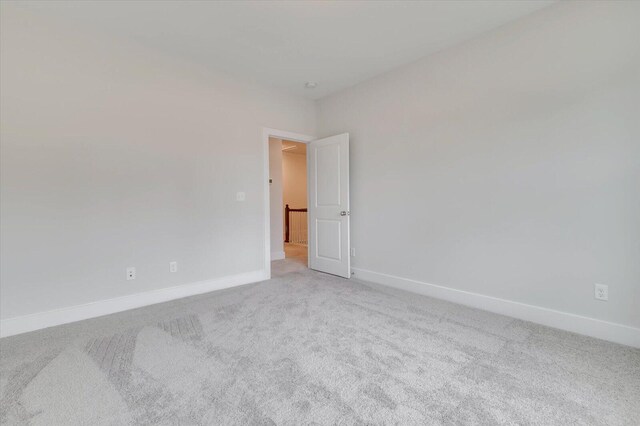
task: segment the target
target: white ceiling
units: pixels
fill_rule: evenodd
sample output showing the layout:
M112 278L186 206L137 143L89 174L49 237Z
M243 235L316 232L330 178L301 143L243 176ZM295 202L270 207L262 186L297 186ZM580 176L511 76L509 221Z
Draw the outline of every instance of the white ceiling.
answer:
M387 1L172 1L46 1L20 4L41 13L72 21L115 36L132 38L146 45L217 70L313 99L319 98L470 38L549 5L554 1L542 0L413 1L409 2ZM316 81L319 87L312 90L303 88L306 81Z

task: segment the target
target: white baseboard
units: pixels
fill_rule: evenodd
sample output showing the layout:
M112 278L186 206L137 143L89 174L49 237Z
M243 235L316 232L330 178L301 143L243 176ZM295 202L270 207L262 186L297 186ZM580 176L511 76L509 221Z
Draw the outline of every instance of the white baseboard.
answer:
M48 311L17 317L0 320L0 337L5 337L68 323L101 316L182 298L190 296L261 281L269 279L267 270L259 270L246 273L187 284L140 293Z
M624 325L541 307L450 288L418 281L357 268L352 268L355 278L428 296L508 316L568 331L634 347L640 347L640 329Z
M271 261L280 260L285 259L285 252L283 251L277 251L275 252L271 252Z

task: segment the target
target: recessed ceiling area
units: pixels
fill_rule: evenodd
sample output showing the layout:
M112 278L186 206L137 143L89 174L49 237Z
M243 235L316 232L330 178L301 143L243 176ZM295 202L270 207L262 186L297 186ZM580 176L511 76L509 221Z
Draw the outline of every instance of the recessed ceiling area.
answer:
M312 99L317 99L473 37L552 4L551 0L479 1L374 1L362 2L340 1L118 1L49 1L20 3L19 6L118 37L132 39L147 46L221 72L232 74L248 80ZM305 88L305 82L318 83L316 88Z
M306 155L306 144L304 143L297 142L285 140L282 140L282 149L283 153L288 153L295 154Z

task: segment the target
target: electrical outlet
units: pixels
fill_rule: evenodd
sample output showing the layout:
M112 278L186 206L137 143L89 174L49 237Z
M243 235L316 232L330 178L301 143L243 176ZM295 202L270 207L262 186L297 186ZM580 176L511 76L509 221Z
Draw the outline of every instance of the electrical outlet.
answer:
M350 250L351 250L351 257L355 257L356 256L355 252L355 248L352 247Z
M170 262L170 272L174 273L177 272L178 269L177 262L173 261L175 262Z
M126 279L129 280L135 280L136 276L136 271L135 267L128 267L126 270Z
M237 192L236 197L236 201L242 202L246 200L246 196L245 192Z
M598 284L596 283L594 287L595 294L594 295L595 299L599 300L608 301L608 286L603 284Z

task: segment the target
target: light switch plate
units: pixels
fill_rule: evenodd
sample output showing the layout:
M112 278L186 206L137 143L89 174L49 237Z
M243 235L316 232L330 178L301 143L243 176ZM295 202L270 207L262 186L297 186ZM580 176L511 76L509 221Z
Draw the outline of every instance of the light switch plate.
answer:
M246 196L245 192L237 192L236 196L236 200L242 202L240 201L245 201L246 197Z

